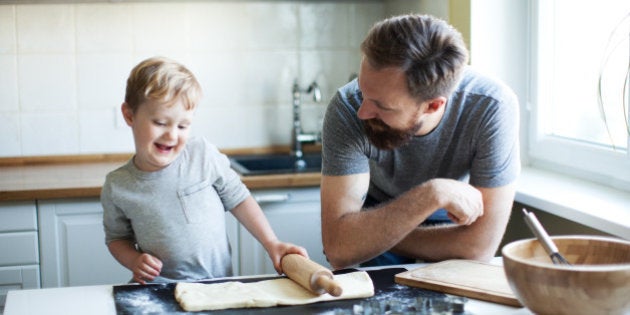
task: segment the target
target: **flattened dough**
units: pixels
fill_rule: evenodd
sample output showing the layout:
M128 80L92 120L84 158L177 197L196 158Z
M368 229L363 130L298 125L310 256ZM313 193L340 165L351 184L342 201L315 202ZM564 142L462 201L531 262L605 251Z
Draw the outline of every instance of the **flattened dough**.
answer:
M335 275L334 279L339 282L343 290L342 296L334 297L328 294L317 295L310 292L295 282L287 278L283 278L249 283L244 283L235 281L213 284L191 283L177 283L175 290L175 298L184 310L191 311L216 310L234 308L268 307L280 305L299 305L331 300L349 299L369 297L374 295L374 286L368 274L362 271L339 275Z

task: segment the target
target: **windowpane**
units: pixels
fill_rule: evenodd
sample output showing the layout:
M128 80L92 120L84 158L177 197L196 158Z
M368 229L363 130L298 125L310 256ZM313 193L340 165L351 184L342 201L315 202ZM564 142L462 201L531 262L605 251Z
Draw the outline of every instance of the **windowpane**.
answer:
M539 55L541 68L539 68L539 89L541 93L539 113L543 115L541 120L545 134L624 150L628 148L627 107L629 97L627 89L627 74L630 57L630 1L624 0L585 1L563 0L540 1ZM598 100L598 90L600 74L602 79L601 98L604 106L600 108Z

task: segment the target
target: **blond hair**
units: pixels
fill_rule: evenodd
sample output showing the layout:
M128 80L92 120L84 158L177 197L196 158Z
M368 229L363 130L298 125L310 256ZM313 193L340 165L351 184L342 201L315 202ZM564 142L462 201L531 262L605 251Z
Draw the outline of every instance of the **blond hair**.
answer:
M125 101L131 110L135 113L139 106L147 101L156 101L171 104L181 100L186 109L190 110L195 108L201 97L201 87L192 72L182 65L172 60L162 57L152 57L141 62L131 70L127 83Z

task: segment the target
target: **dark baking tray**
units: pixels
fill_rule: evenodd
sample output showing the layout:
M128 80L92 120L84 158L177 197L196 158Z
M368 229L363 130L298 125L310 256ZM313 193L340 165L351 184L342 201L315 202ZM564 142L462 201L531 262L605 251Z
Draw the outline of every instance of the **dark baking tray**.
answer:
M361 303L362 299L357 299L330 301L294 306L281 306L266 308L251 308L231 309L218 311L196 312L192 313L183 311L174 297L175 282L167 284L131 285L121 285L112 287L117 314L240 314L318 314L327 313L332 314L336 310L347 310L352 311L354 305ZM393 299L406 300L414 299L421 296L430 298L444 296L444 294L433 291L400 285L394 282L395 275L407 270L403 268L385 268L383 269L367 271L374 284L375 290L375 295L365 300L389 301ZM243 282L253 282L277 278L271 277L269 278L244 278L236 280ZM213 281L202 281L202 283L215 283L235 280L229 279L224 279ZM334 272L340 274L355 271L353 268Z

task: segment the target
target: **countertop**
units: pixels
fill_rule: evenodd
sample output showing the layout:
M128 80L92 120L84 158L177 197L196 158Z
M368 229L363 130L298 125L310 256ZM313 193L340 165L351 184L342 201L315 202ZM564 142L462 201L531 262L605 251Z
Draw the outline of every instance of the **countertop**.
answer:
M96 155L54 156L11 158L0 158L0 201L23 201L47 199L93 197L99 197L106 174L122 165L130 158L132 154L98 154ZM245 176L241 177L246 186L251 189L280 188L318 186L320 182L320 173L300 173L293 174ZM220 150L228 155L245 154L257 154L287 152L288 148L282 147L261 148Z
M16 290L8 292L4 315L53 314L71 315L76 314L109 315L117 314L113 297L113 285L100 285L98 286L83 286L59 288L24 290ZM466 305L466 314L503 315L523 315L532 313L525 308L517 308L474 299L469 299ZM404 265L398 266L408 270L422 266L422 263L412 265Z

